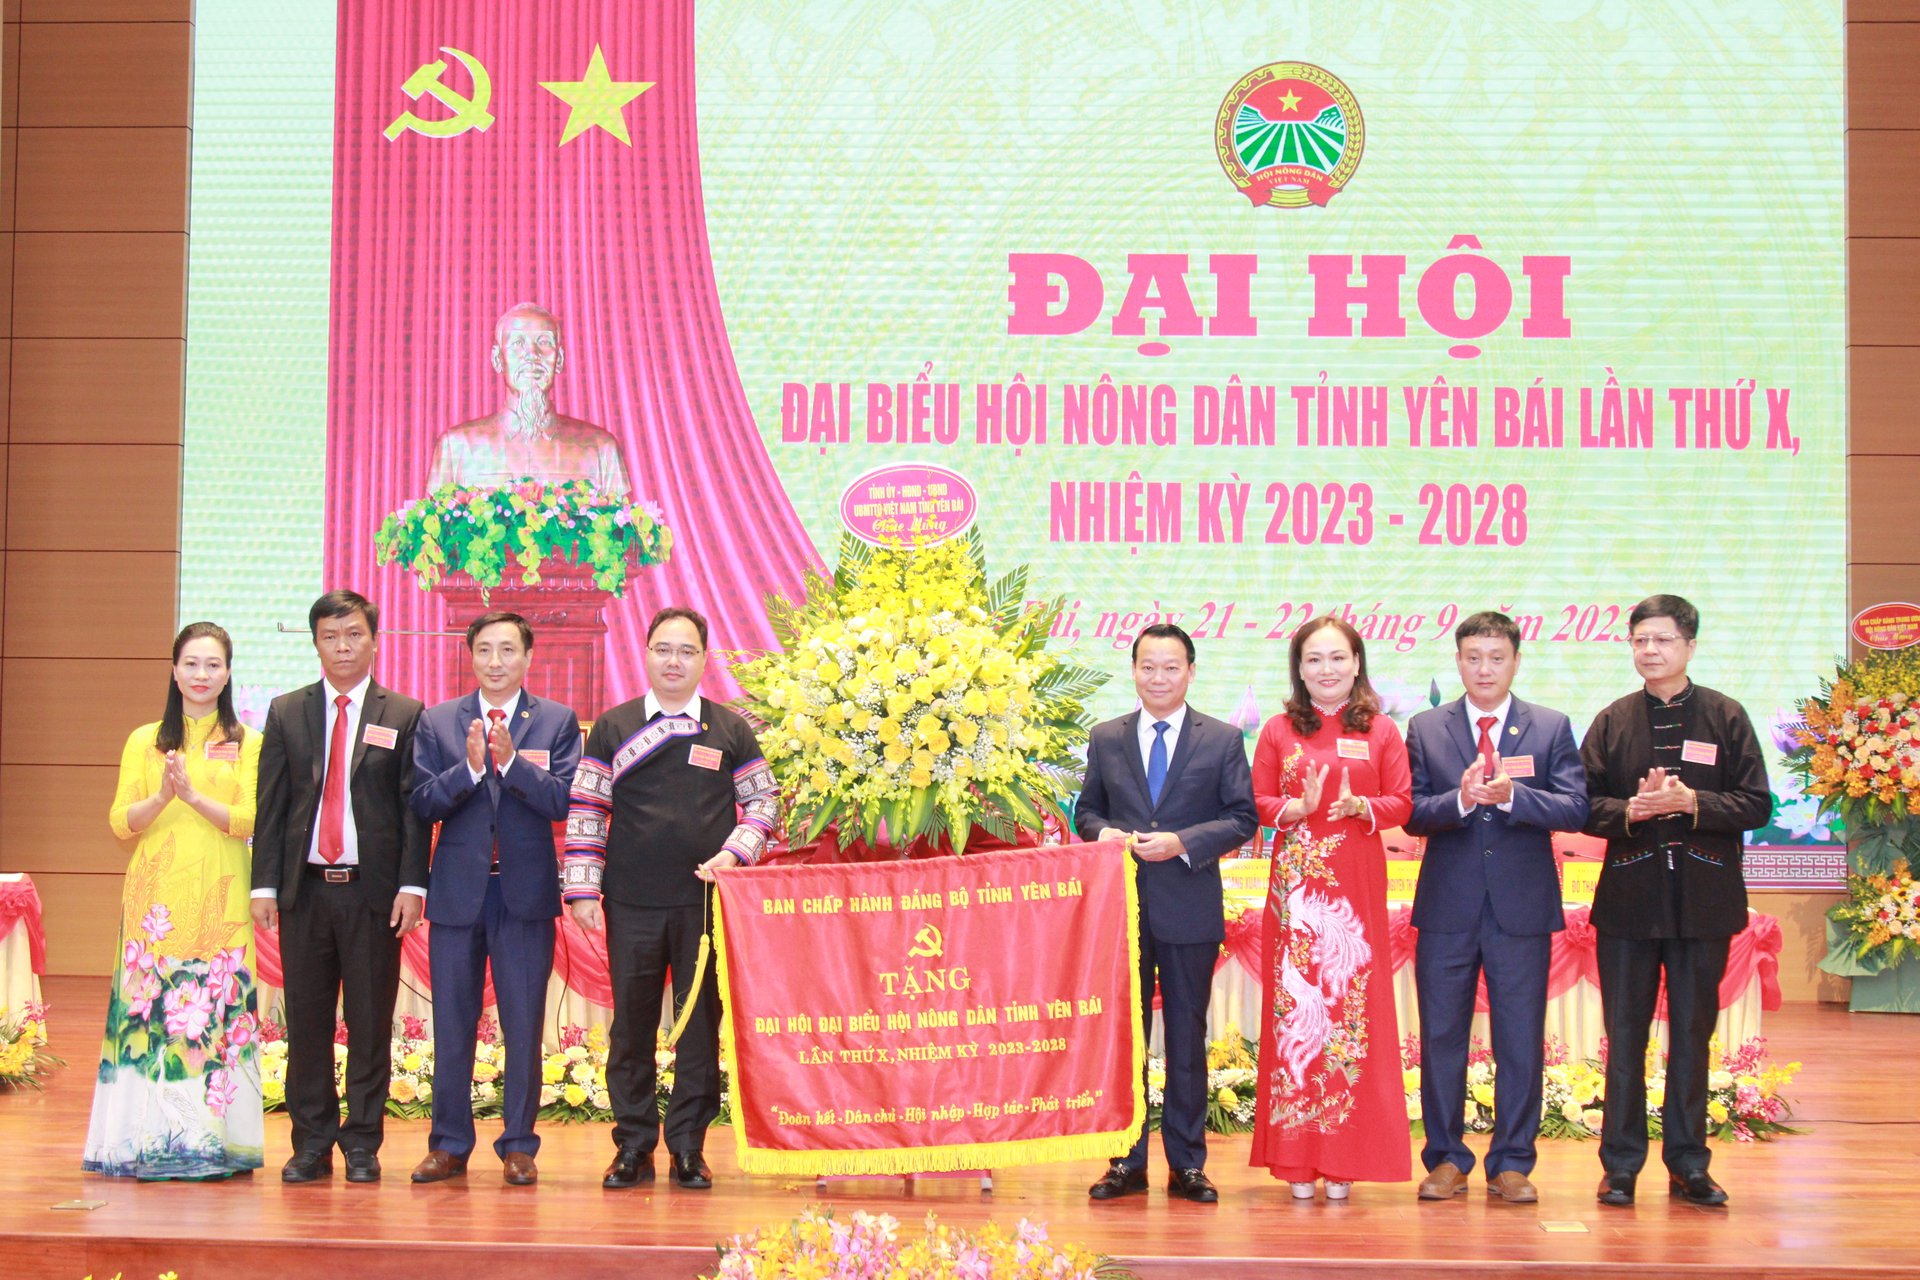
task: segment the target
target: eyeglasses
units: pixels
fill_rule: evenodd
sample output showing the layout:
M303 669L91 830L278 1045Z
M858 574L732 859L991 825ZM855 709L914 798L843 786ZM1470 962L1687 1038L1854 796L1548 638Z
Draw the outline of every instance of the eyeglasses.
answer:
M703 653L702 649L690 646L651 645L648 650L653 656L664 661L677 658L682 661L689 662Z
M1669 649L1682 642L1683 636L1673 633L1635 635L1629 638L1631 647L1637 650L1658 649Z

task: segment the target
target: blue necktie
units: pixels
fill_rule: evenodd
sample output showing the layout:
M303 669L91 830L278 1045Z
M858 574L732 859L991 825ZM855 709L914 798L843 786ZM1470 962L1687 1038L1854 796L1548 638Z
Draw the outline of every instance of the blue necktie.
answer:
M1147 780L1151 804L1157 806L1167 776L1169 763L1165 735L1170 726L1166 721L1156 721L1153 726L1155 737L1149 752L1147 770Z

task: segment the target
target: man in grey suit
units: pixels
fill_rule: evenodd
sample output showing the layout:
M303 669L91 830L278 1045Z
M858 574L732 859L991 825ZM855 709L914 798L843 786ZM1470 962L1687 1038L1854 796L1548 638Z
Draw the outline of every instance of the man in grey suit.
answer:
M1206 1023L1212 976L1225 931L1219 857L1245 843L1258 828L1250 769L1239 729L1189 708L1185 700L1196 670L1193 639L1177 625L1161 624L1145 628L1133 643L1133 673L1141 709L1096 726L1089 737L1086 780L1074 813L1078 833L1088 841L1131 837L1138 885L1142 1015L1150 1030L1155 982L1160 986L1167 1062L1161 1138L1169 1167L1169 1194L1205 1204L1217 1201L1217 1191L1205 1175ZM1146 1191L1147 1136L1144 1127L1127 1156L1115 1160L1088 1193L1097 1201Z

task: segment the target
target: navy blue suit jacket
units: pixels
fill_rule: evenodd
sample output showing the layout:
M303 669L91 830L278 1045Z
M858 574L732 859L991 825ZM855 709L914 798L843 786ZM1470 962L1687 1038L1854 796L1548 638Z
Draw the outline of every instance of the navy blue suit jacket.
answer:
M1075 809L1075 824L1082 838L1094 841L1103 827L1146 833L1171 831L1180 835L1188 860L1135 861L1142 915L1152 938L1170 944L1220 943L1225 936L1219 856L1243 845L1258 829L1250 768L1240 730L1188 707L1158 805L1151 804L1138 737L1139 711L1096 725L1088 740L1086 780Z
M1405 830L1427 838L1411 918L1414 928L1465 934L1477 930L1483 903L1490 897L1495 920L1503 932L1514 935L1543 934L1564 929L1560 889L1551 845L1552 831L1580 831L1589 813L1585 774L1566 714L1514 698L1497 750L1502 759L1531 758L1532 776L1515 777L1511 812L1481 804L1462 816L1459 809L1459 779L1478 752L1475 717L1464 698L1413 716L1407 731L1414 808Z
M480 781L472 780L466 752L468 725L482 715L477 691L435 706L422 713L414 738L414 784L409 804L419 817L442 825L432 858L425 913L430 923L469 927L480 919L497 838L502 892L508 912L518 919L558 917L562 909L553 824L566 818L572 781L581 755L582 737L574 711L557 702L537 698L524 691L509 731L517 751L503 776L493 766L489 753ZM545 769L525 757L528 749L549 753Z

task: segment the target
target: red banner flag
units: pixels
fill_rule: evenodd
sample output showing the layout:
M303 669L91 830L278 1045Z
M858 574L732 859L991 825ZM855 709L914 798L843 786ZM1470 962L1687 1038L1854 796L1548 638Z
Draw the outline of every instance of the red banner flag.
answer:
M1145 1117L1137 899L1132 864L1118 841L918 861L758 868L719 876L719 976L725 1010L721 1041L733 1064L735 1129L740 1167L749 1172L804 1175L897 1173L1005 1166L1124 1155Z

